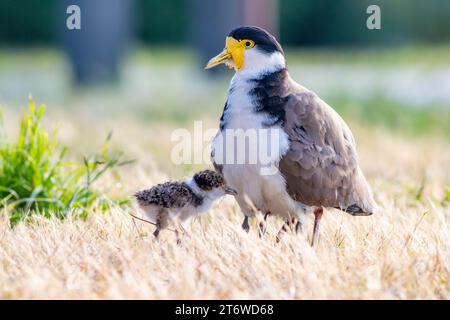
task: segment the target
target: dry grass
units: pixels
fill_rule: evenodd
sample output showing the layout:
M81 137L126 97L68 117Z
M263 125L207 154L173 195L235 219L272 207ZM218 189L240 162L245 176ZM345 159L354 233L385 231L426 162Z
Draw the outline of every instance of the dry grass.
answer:
M157 242L152 237L152 226L131 219L126 209L117 208L106 214L93 212L86 221L69 218L64 221L36 217L33 223L22 223L12 230L8 226L7 212L0 214L0 298L127 298L150 299L216 298L323 299L418 299L423 298L450 299L450 270L449 203L444 201L450 183L449 171L450 155L448 142L435 138L407 139L382 131L359 127L353 124L363 167L374 189L382 211L373 217L353 217L332 210L324 215L318 247L313 249L307 243L312 227L312 217L308 219L304 235L287 234L279 244L273 239L282 221L270 219L267 237L258 239L255 220L248 235L240 229L242 217L232 199L227 197L216 204L209 214L194 220L181 246L176 245L174 234L167 230ZM170 165L168 160L170 148L168 127L149 128L131 120L122 119L114 124L116 143L140 161L124 170L123 183L115 188L129 192L162 181L169 175L179 178L186 172ZM88 139L73 133L84 132L101 140L109 125L96 121L95 129L87 120L85 127L80 125L64 124L63 137L73 146ZM111 185L111 181L104 181L105 187Z

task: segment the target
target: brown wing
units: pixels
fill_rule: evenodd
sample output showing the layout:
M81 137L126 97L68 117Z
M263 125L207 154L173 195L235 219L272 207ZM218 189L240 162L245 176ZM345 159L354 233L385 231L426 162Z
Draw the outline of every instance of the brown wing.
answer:
M291 94L285 108L285 117L284 128L290 139L290 148L286 155L282 158L279 165L281 173L284 175L289 193L294 199L308 205L331 207L339 208L353 214L368 214L373 213L376 207L371 191L359 166L354 139L350 130L339 115L316 95L310 90Z

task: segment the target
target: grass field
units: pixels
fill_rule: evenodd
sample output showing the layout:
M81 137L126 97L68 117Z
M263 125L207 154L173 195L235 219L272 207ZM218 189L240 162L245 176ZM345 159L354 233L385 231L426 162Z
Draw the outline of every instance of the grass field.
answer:
M449 175L450 152L446 140L421 138L407 139L382 130L359 127L355 123L353 127L358 142L362 165L374 190L381 209L380 214L370 217L354 217L333 211L327 212L323 220L319 245L315 250L306 243L312 227L310 218L304 235L288 234L277 244L274 237L282 221L271 220L266 238L258 239L255 222L249 235L240 229L241 214L231 198L220 200L209 214L195 220L181 247L177 246L173 232L164 232L159 243L152 238L152 226L138 221L134 223L128 214L130 209L116 208L107 213L93 212L86 221L70 218L63 221L36 216L33 222L20 224L12 230L8 226L7 212L0 216L0 298L264 298L450 298ZM191 168L180 170L167 164L170 147L170 127L149 127L136 121L124 120L116 129L116 143L140 161L121 170L122 182L106 179L100 187L115 192L128 193L167 179L167 175L181 177ZM96 125L101 128L109 125L100 121ZM71 122L64 127L69 129L75 125ZM136 136L144 137L139 141L134 140ZM93 129L92 136L98 135Z
M0 298L60 298L214 299L423 299L450 299L450 146L448 126L448 109L408 109L385 100L371 100L369 104L353 99L336 99L331 101L348 122L356 138L361 165L373 189L381 211L372 217L353 217L337 211L327 211L322 220L318 246L312 249L308 243L312 229L312 217L308 218L302 235L287 233L278 244L274 239L283 221L269 217L267 234L262 239L258 237L256 219L248 235L241 229L242 215L231 197L218 201L209 213L194 220L179 246L172 231L163 232L159 241L152 239L153 226L132 219L128 213L136 211L132 204L102 212L94 208L85 221L72 216L62 220L35 215L29 220L10 229L7 209L0 214ZM123 150L127 157L138 162L119 168L120 179L111 174L98 182L97 188L109 196L130 195L135 191L172 178L180 179L205 166L175 166L170 160L172 130L181 126L192 130L192 119L202 119L207 127L216 128L226 89L219 84L203 103L215 106L202 114L202 107L194 97L183 107L180 102L152 109L156 102L136 109L110 109L102 103L113 101L114 97L77 98L67 109L49 105L45 121L46 128L58 127L63 144L69 147L71 157L78 158L100 146L108 132L113 128L112 148ZM14 135L19 115L17 108L8 106L5 111L6 129ZM188 110L197 111L190 118ZM379 106L379 112L369 111Z

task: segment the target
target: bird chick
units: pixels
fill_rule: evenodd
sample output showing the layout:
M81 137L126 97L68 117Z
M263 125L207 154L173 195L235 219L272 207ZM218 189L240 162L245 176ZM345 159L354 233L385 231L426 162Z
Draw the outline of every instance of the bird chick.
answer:
M183 226L194 216L207 211L215 200L227 194L236 195L236 191L226 185L222 175L212 170L205 170L197 173L192 177L182 182L166 182L145 190L140 191L134 194L139 206L150 221L156 225L156 229L153 234L157 238L161 230L167 228L170 222L177 219Z

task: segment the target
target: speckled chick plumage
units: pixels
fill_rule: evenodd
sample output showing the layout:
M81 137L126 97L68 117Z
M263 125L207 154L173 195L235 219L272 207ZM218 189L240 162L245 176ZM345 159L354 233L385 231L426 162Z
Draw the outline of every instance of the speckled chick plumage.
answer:
M186 181L168 182L156 185L152 188L140 191L134 194L139 206L149 220L156 224L157 228L155 235L157 236L160 229L166 228L171 220L176 218L182 223L186 222L192 217L208 210L214 201L228 193L232 190L227 187L221 174L211 170L205 170L195 174L192 178L187 179Z
M195 207L199 206L203 202L203 198L193 192L186 182L164 182L166 183L159 184L149 189L143 190L136 193L135 196L140 206L156 205L162 208L181 208L188 204L190 204Z

